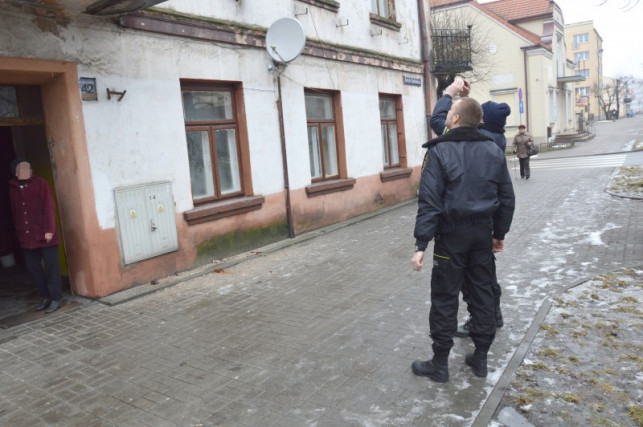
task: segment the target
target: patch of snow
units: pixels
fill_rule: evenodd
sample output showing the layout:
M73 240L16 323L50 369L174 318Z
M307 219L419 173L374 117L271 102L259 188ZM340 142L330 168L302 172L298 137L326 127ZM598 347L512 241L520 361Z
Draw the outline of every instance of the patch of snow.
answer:
M465 379L458 385L456 385L456 389L459 391L465 390L469 388L472 385Z
M359 414L345 410L341 410L341 416L347 421L355 421L360 425L366 427L375 427L387 423L390 411L383 411L378 408L374 408L372 405L371 410L372 411L370 415Z
M577 243L588 243L594 246L605 246L602 240L601 235L605 232L610 230L615 229L621 228L621 226L611 223L607 223L603 228L599 230L586 233L587 237Z
M555 385L556 383L556 381L554 379L550 378L543 378L544 381L551 386Z
M532 285L540 287L545 286L549 283L548 279L544 278L538 278L540 279L533 280L529 283Z
M498 415L498 419L502 426L523 427L533 427L533 425L524 417L512 407L505 407L500 411ZM490 427L494 424L489 424Z
M217 291L218 294L221 295L226 295L233 291L234 287L234 285L230 284L232 285L228 285L220 287Z
M497 384L503 373L504 369L495 369L497 370L489 371L487 377L487 381L491 381L493 384Z

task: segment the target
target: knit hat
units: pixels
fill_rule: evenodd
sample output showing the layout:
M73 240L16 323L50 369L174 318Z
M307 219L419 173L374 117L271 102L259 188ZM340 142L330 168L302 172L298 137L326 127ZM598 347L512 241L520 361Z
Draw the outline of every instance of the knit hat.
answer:
M509 105L505 103L498 103L491 101L487 101L481 105L483 112L483 122L488 125L500 128L504 128L506 122L506 118L511 112Z

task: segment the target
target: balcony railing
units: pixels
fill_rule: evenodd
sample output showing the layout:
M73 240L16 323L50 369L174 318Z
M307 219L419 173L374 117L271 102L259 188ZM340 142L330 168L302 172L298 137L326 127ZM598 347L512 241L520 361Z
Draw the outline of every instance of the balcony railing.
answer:
M471 27L465 30L460 29L456 30L450 29L434 29L432 35L434 66L435 73L445 73L452 74L472 70Z

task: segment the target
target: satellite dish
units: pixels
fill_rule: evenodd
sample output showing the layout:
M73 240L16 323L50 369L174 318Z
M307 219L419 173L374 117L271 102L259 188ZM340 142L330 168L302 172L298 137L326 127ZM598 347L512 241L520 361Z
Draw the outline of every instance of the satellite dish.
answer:
M268 53L275 62L282 63L286 63L292 61L300 55L305 45L306 41L304 30L300 22L293 18L285 17L276 21L271 25L266 34L266 48Z

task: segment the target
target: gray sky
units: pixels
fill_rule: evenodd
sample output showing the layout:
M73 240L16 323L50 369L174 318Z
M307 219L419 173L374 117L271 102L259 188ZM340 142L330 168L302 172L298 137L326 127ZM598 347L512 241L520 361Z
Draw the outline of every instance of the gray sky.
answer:
M611 77L630 75L643 79L643 0L639 0L637 5L635 0L555 0L562 10L564 18L566 24L592 20L594 26L603 40L603 61L604 75ZM481 3L486 3L493 0L477 0Z

